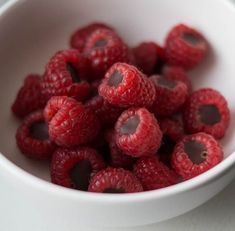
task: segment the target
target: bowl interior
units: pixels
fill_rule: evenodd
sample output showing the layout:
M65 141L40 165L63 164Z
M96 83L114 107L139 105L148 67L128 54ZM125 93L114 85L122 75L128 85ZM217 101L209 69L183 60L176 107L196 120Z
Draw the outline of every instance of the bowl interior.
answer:
M20 121L12 116L10 108L16 94L25 76L30 73L43 73L45 65L51 56L58 50L67 48L70 35L78 27L94 21L106 22L114 27L127 42L131 46L136 45L138 42L152 40L162 44L167 31L175 24L182 22L197 28L203 33L210 43L212 49L203 64L189 74L196 89L203 87L212 87L221 91L228 101L232 115L231 125L225 137L222 141L226 159L235 149L235 142L231 142L235 139L235 95L233 91L235 82L234 77L234 59L231 51L234 47L235 33L227 24L230 17L234 17L225 2L219 0L195 1L178 0L176 4L169 0L141 0L137 1L133 0L108 0L96 0L77 1L73 0L63 1L50 1L43 0L39 1L25 1L19 2L7 12L0 16L0 61L1 65L0 72L0 103L1 107L0 118L1 129L0 138L0 152L17 165L29 172L45 180L49 180L48 164L30 160L21 155L15 143L15 133ZM215 10L220 10L220 17L209 10L212 4Z

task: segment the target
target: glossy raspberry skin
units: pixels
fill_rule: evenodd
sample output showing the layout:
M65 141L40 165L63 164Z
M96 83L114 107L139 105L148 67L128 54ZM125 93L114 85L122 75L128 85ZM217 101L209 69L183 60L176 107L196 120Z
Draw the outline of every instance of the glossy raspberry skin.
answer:
M139 157L153 155L156 153L160 146L161 141L162 137L162 133L159 127L157 119L147 109L143 108L130 108L122 113L117 122L115 126L116 140L117 145L124 153L133 157ZM135 123L135 124L130 125L130 119L136 121L131 121Z
M181 66L186 69L191 69L198 65L203 59L205 56L208 49L208 45L207 42L201 33L192 28L189 27L183 24L180 24L172 28L167 37L165 46L167 62L172 65L176 65Z
M91 62L92 75L93 79L102 79L107 71L114 63L119 62L123 62L130 63L130 52L127 46L117 34L113 31L105 29L98 29L91 34L86 43L84 53L88 58Z
M45 106L46 102L46 97L42 95L41 82L41 76L36 74L29 74L24 80L23 86L19 89L19 90L16 97L11 109L12 109L12 111L17 117L22 118L34 111L40 109L41 109Z
M73 148L58 148L55 152L52 157L50 172L51 172L51 178L52 182L58 185L65 186L63 187L73 188L81 190L87 190L88 186L85 185L84 188L82 188L78 187L71 177L70 173L73 168L81 161L88 160L91 166L90 178L99 171L105 168L105 164L102 158L96 151L97 150L87 147L75 147ZM82 177L78 175L77 177L79 182L79 177ZM88 180L88 184L89 184L89 178Z
M47 97L48 99L53 96L68 96L73 97L81 101L86 99L89 95L90 89L90 84L84 79L89 79L89 61L81 54L76 50L64 50L58 52L52 57L47 65L43 78L42 86L43 92Z
M80 28L73 33L70 39L70 46L75 49L80 50L78 51L83 52L85 45L88 39L93 32L98 29L102 29L101 28L113 30L111 27L105 24L98 22L96 22L85 26L81 28Z
M140 107L150 107L153 103L155 99L155 88L153 82L151 81L142 73L135 67L131 65L124 63L116 63L110 68L106 74L104 79L99 87L99 94L106 100L111 104L115 105L119 107L133 107L131 106ZM113 80L112 81L114 74L121 76L122 80L118 83L110 84Z
M142 185L134 175L134 174L127 170L125 170L121 168L107 168L97 173L91 180L88 191L90 192L109 193L130 193L139 192L143 191Z
M32 129L32 125L33 126L39 123L45 123L45 121L43 115L43 111L36 111L26 116L24 120L17 130L16 135L16 141L19 148L22 153L26 156L33 159L46 159L51 157L53 153L56 148L56 145L51 141L49 139L48 132L44 131L39 132L44 134L42 134L37 135L40 137L35 137L34 133L37 133L36 128ZM46 130L46 125L45 128Z
M157 64L158 59L157 48L158 50L157 44L156 44L153 42L142 42L144 43L140 43L137 47L133 48L133 53L136 61L136 65L138 66L141 71L147 75L150 75L154 73L155 68Z
M178 66L170 66L168 65L164 67L163 70L162 74L164 78L172 80L175 80L183 82L188 88L189 92L193 91L192 90L192 84L190 79L186 72L182 67Z
M109 127L113 126L123 111L123 109L119 107L111 105L110 103L105 100L104 100L102 96L97 95L86 102L85 106L88 108L89 108L94 111L96 115L99 119L103 127Z
M143 187L144 191L158 189L170 186L176 184L179 180L179 178L177 174L172 170L162 163L155 157L144 157L140 159L136 162L133 172L140 181Z
M183 106L187 99L189 94L187 86L182 82L180 81L170 80L166 81L173 85L169 86L162 82L164 81L165 83L165 78L158 75L153 75L155 76L150 77L150 79L154 84L156 92L156 97L154 102L152 106L151 105L151 110L156 116L161 117L171 116L174 113L181 109L182 105Z
M220 145L212 136L205 133L196 133L196 134L185 136L182 140L177 143L173 153L172 156L172 165L177 173L184 179L187 180L197 176L207 171L218 164L219 163L223 160L223 151ZM188 154L185 150L185 144L188 142L196 142L200 144L204 145L205 149L203 153L202 153L204 160L200 163L196 163L192 161ZM197 154L197 157L194 153L194 158L202 158L201 156ZM206 158L205 156L206 153Z
M213 136L217 139L221 139L224 135L229 125L230 119L230 111L226 99L217 91L213 89L209 88L205 88L199 90L192 93L185 107L184 114L184 121L187 132L191 133L204 132L209 134ZM217 111L220 118L212 123L215 113L211 111L209 118L209 124L204 123L202 120L202 113L200 108L207 105L215 107Z
M93 140L99 132L100 126L99 121L94 112L89 109L85 107L74 99L66 96L55 96L50 99L47 104L44 110L44 116L47 122L48 122L50 139L54 141L59 146L67 147L84 144L89 142Z
M110 166L117 168L122 168L131 170L135 161L135 159L127 155L121 151L118 147L116 143L115 131L113 130L109 130L106 134L106 140L107 140L109 144L111 160L110 161Z

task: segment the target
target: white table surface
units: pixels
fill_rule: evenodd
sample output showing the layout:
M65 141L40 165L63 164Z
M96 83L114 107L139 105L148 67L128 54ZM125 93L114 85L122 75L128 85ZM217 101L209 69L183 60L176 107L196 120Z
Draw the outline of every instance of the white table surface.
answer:
M123 231L235 231L235 181L233 181L227 188L218 195L212 199L208 202L196 209L186 214L170 220L160 223L146 227L123 229ZM95 231L106 231L103 229L95 228ZM8 0L0 0L0 5L4 3L4 2ZM115 229L107 229L107 231L115 231Z

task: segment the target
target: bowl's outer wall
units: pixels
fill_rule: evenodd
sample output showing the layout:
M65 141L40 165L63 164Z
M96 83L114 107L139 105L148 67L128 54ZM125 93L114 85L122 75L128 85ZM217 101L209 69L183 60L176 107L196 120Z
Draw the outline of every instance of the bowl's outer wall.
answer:
M129 44L133 45L144 40L153 40L162 43L167 32L175 23L184 22L190 24L200 29L208 39L213 48L203 64L196 70L191 73L194 85L198 88L202 86L211 86L220 90L228 100L233 114L235 113L234 74L234 52L230 52L235 49L235 31L231 30L235 22L235 12L227 2L220 0L178 0L177 3L170 0L127 0L108 0L92 0L80 1L70 0L66 1L60 0L38 0L19 1L9 10L0 16L0 103L1 107L0 118L1 130L5 132L0 133L0 151L10 160L20 167L38 177L48 180L48 164L30 161L19 154L13 138L19 122L13 118L9 109L24 76L28 73L42 73L46 63L56 50L67 48L69 35L77 27L95 20L108 22L116 28ZM59 193L52 193L42 188L48 186L36 187L19 174L16 178L14 167L4 166L5 161L0 158L0 164L1 168L0 175L1 188L0 193L1 203L0 218L1 216L0 228L9 226L9 230L55 230L59 231L66 230L77 230L78 226L84 223L115 226L131 226L152 223L173 217L183 213L203 203L217 193L231 181L234 174L233 168L229 168L213 181L208 180L202 185L196 189L159 197L148 197L143 201L116 203L110 199L107 203L100 203L97 198L96 202L73 197L69 199ZM226 157L235 150L234 133L235 117L232 115L231 126L224 142Z

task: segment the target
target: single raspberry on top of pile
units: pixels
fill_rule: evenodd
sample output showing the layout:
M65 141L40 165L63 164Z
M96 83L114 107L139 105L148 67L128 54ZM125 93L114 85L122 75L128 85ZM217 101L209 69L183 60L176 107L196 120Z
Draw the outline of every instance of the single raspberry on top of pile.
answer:
M139 107L150 107L153 103L155 99L155 90L153 82L151 81L142 73L135 67L131 65L124 63L116 63L110 68L106 74L104 79L99 87L99 94L106 100L111 104L121 107L130 107L134 106Z
M95 138L98 133L100 128L100 124L98 119L93 111L85 107L74 99L66 96L53 96L48 102L44 110L44 115L49 127L49 133L50 139L54 141L57 145L67 147L84 144L90 142Z
M171 29L171 30L167 36L166 41L165 47L166 55L167 62L172 65L176 65L181 66L186 69L191 69L198 65L203 59L204 58L206 54L208 49L208 45L207 42L201 33L194 29L183 24L179 24Z
M70 39L70 46L75 49L77 49L81 52L83 52L85 45L87 41L87 40L94 31L101 28L113 30L111 27L105 24L99 22L95 22L95 23L90 24L81 28L80 28L73 33Z
M86 58L80 53L76 50L64 50L56 53L50 60L46 67L45 73L44 73L42 85L43 93L49 98L53 96L64 96L64 95L68 96L73 97L81 101L86 99L89 95L90 90L90 86L86 79L89 79L89 62L87 58Z
M132 172L125 170L121 168L109 168L102 170L95 175L91 180L88 190L90 192L111 193L130 193L139 192L143 191L142 185Z
M205 172L213 167L223 160L223 151L220 145L212 136L205 133L196 133L196 134L185 136L182 140L177 143L172 156L172 164L176 172L186 180L192 178L201 174Z
M143 108L130 108L122 113L117 122L115 126L116 142L119 148L126 154L135 157L139 157L153 155L156 153L160 146L161 141L162 137L162 133L159 127L158 122L154 116L154 115L150 113L147 109Z
M45 106L46 102L46 97L42 94L41 81L41 76L36 74L30 74L24 79L24 83L23 85L18 92L14 102L12 106L12 110L13 112L16 116L21 118L36 110L41 109Z
M114 31L106 29L98 29L93 32L87 40L85 48L84 53L88 58L91 62L92 75L93 79L99 79L103 78L107 70L115 63L119 62L123 62L130 63L130 52L127 46L122 40Z

